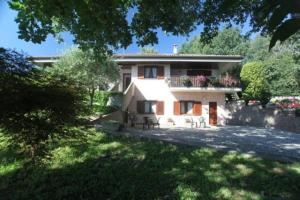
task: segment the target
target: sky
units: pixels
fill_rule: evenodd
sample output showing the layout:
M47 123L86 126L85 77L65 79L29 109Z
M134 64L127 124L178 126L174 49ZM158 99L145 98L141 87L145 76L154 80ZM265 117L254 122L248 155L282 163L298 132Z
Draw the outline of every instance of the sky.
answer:
M73 36L68 33L63 33L62 36L65 42L59 43L55 40L52 36L48 36L47 40L40 44L35 44L31 42L27 42L18 38L18 24L14 20L17 14L16 12L10 9L5 0L0 0L0 27L2 27L0 31L0 47L8 48L17 50L22 52L30 56L53 56L61 54L65 50L73 46ZM176 44L179 46L193 37L200 34L202 27L198 26L196 30L190 33L189 36L179 36L167 35L163 32L159 30L157 31L159 40L158 44L154 45L153 48L160 53L172 53L172 45ZM119 49L114 53L137 53L140 51L140 47L137 46L137 44L133 43L126 49Z

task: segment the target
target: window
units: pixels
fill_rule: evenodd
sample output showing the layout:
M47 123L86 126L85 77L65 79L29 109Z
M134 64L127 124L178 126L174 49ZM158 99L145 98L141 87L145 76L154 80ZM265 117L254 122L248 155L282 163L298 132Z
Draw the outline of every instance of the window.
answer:
M144 78L157 78L157 67L150 66L152 67L148 66L150 67L144 67Z
M180 114L193 114L193 104L195 104L191 101L181 101L180 104Z
M144 113L148 114L152 114L155 113L156 103L155 101L145 101L144 104Z

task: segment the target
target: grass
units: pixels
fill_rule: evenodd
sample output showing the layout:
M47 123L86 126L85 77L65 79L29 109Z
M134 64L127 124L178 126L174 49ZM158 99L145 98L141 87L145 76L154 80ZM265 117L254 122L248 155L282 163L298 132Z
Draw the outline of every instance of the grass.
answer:
M300 199L300 163L289 164L272 161L233 152L227 153L220 153L208 148L196 148L143 139L139 140L131 138L110 136L103 133L96 132L90 129L76 128L76 136L51 141L47 143L48 156L44 157L38 165L34 166L29 165L25 157L16 149L8 148L9 139L0 133L0 199L192 199Z

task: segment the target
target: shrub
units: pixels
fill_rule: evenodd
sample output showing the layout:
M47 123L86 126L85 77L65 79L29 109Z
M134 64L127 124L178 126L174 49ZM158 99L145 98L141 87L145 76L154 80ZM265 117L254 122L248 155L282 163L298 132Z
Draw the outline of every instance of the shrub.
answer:
M122 104L122 93L118 92L99 91L98 90L95 94L95 101L93 107L93 113L99 113L103 114L112 112L117 110L121 108Z
M251 100L259 100L261 103L263 107L268 103L271 97L270 87L269 86L267 82L264 78L264 74L263 69L264 66L262 62L251 62L244 65L241 71L241 80L243 84L243 99L245 100L246 104Z
M123 127L121 123L120 125L120 122L114 120L110 120L108 121L103 121L102 124L103 129L109 131L121 131Z
M10 50L3 50L0 53L1 72L0 79L0 128L3 128L6 132L12 136L14 143L21 145L24 149L30 152L31 157L35 157L36 153L41 149L43 142L56 133L64 133L63 127L72 123L76 123L77 117L81 114L86 111L85 107L83 103L85 94L82 88L63 76L51 77L31 65L22 55Z

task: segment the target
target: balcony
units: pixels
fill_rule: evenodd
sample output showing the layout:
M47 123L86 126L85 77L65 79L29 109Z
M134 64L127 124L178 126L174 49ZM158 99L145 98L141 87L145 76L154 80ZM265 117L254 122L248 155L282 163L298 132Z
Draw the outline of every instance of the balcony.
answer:
M188 91L193 92L203 92L207 91L212 92L237 92L241 91L241 86L240 81L236 79L229 75L225 75L223 76L216 77L196 76L171 76L167 81L171 91L178 92L184 92Z

